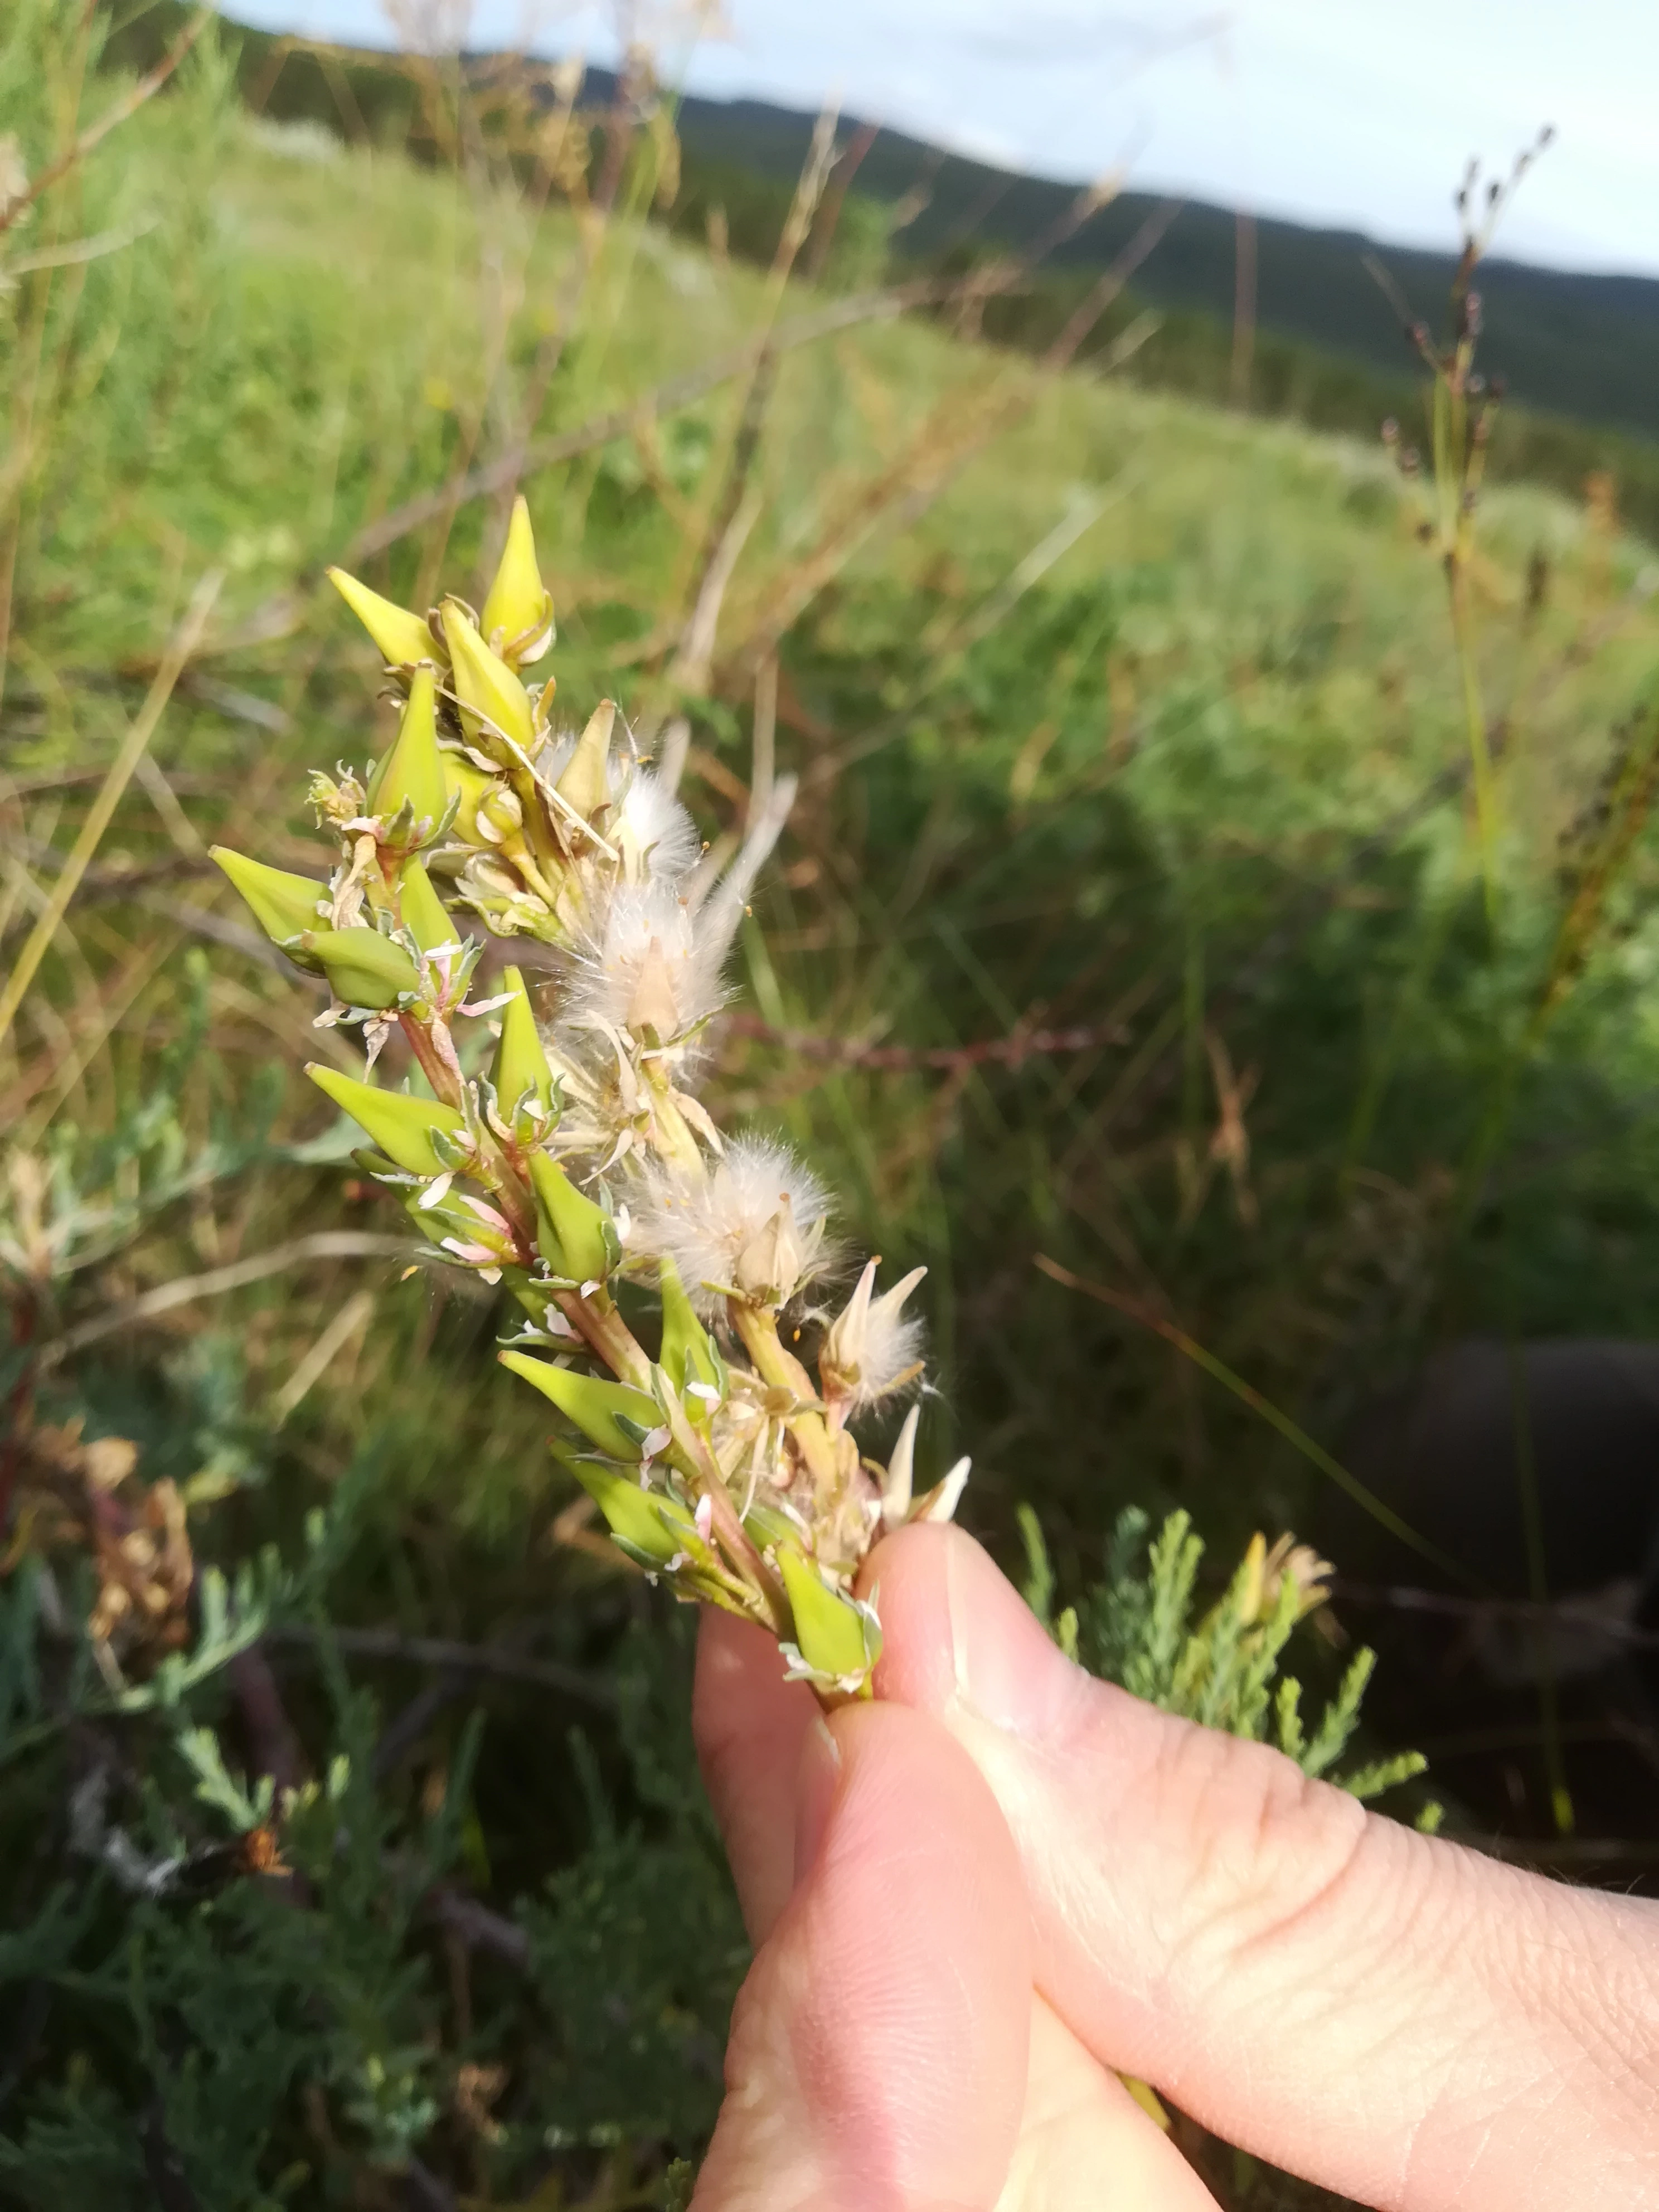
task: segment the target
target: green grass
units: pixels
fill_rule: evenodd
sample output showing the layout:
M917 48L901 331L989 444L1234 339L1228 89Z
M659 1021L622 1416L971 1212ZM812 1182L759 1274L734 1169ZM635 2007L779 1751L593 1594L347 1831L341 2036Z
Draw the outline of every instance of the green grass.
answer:
M1054 374L920 319L866 323L784 356L750 481L763 496L725 601L713 668L682 700L668 666L741 388L728 386L526 483L562 624L555 665L573 719L605 691L647 726L678 699L693 724L689 794L717 837L739 819L757 670L776 636L781 764L803 796L744 947L743 1012L721 1051L721 1113L786 1128L842 1194L857 1232L896 1265L925 1261L941 1395L929 1402L922 1452L976 1462L964 1517L1016 1557L1016 1508L1035 1505L1064 1581L1097 1574L1121 1507L1190 1508L1219 1558L1258 1527L1301 1524L1318 1479L1279 1433L1148 1330L1058 1285L1038 1253L1173 1324L1328 1443L1357 1397L1426 1346L1483 1327L1520 1332L1659 1329L1657 851L1640 823L1600 902L1586 908L1572 988L1536 1022L1565 908L1564 833L1592 800L1659 649L1659 559L1551 494L1498 486L1484 511L1477 581L1486 696L1503 723L1496 931L1456 777L1468 757L1439 570L1414 532L1416 507L1382 453L1103 376ZM254 122L211 57L115 136L21 235L27 248L154 223L86 264L27 276L0 301L0 393L12 411L0 551L13 548L0 824L8 957L67 848L173 626L206 570L223 568L208 648L167 707L153 758L167 781L135 782L1 1052L9 1154L57 1156L90 1201L137 1207L137 1229L100 1259L17 1294L49 1337L155 1287L342 1223L386 1227L370 1197L295 1147L326 1132L298 1065L326 1039L308 997L233 945L194 968L204 915L231 920L199 842L220 836L296 862L306 772L379 747L376 671L319 571L399 502L489 457L521 427L581 234L556 195L539 218L499 161L486 176L418 166ZM561 1547L553 1518L569 1500L532 1406L495 1374L492 1317L379 1257L289 1269L101 1339L52 1372L41 1414L134 1437L150 1477L191 1483L200 1555L231 1562L272 1539L295 1558L307 1510L342 1516L332 1618L446 1638L527 1624L544 1657L609 1666L639 1593L586 1553ZM545 1697L492 1691L460 1851L469 1880L502 1906L562 1865L566 1919L535 1925L551 1960L578 1942L591 1807L615 1796L707 1870L708 1841L662 1752L548 1758ZM760 327L767 283L624 210L612 214L538 417L542 434L573 428L742 343ZM464 504L366 564L388 592L476 587L501 526L495 500ZM0 126L39 164L45 117L21 30L0 49ZM410 1806L465 1770L452 1707L434 1716L396 1767ZM1210 1156L1231 1069L1256 1078L1247 1174ZM925 1057L1007 1038L1026 1023L1095 1033L1087 1048ZM283 1389L350 1297L367 1293L302 1400ZM314 1674L283 1675L308 1741L335 1740ZM756 1020L849 1048L808 1055L752 1033ZM46 2033L38 2055L71 2100L70 2046ZM388 1715L423 1679L371 1670ZM175 1103L144 1119L170 1048Z

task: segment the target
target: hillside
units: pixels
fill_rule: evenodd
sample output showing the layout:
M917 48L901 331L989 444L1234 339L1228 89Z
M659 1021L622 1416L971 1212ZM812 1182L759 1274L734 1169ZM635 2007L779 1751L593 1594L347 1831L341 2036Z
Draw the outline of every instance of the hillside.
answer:
M1363 264L1375 250L1417 314L1437 325L1454 266L1453 255L1374 247L1358 234L1264 219L1255 224L1257 327L1279 347L1255 399L1271 411L1306 410L1296 393L1314 392L1314 418L1370 430L1414 369L1395 312ZM1499 254L1484 266L1487 361L1525 410L1646 441L1659 439L1659 279L1557 272L1506 260ZM1026 248L1059 228L1075 195L1071 186L1000 170L884 128L860 157L851 196L890 209L921 189L927 203L894 241L901 258L928 264L975 251ZM1227 396L1235 300L1236 220L1231 210L1188 202L1133 277L1133 300L1181 313L1186 325L1146 368L1176 386ZM407 79L381 55L307 48L238 27L241 82L264 112L291 119L311 116L339 132L403 144L421 125ZM766 255L809 146L814 117L759 100L691 98L678 103L686 189L697 205L764 187ZM1111 262L1161 203L1130 189L1044 257L1050 272L1093 271ZM1557 438L1533 441L1535 468L1575 488L1589 468L1605 465L1643 483L1642 509L1659 518L1659 456ZM131 63L152 59L185 17L184 0L154 0L131 21L112 50ZM615 77L590 70L585 99L597 107L614 98ZM860 133L858 118L842 118L843 143ZM1455 237L1448 178L1447 241Z
M1497 257L1483 264L1487 356L1518 400L1540 410L1659 436L1659 279L1555 272ZM1255 223L1257 317L1261 328L1357 361L1381 376L1396 376L1411 363L1396 314L1363 263L1368 252L1378 256L1416 313L1434 327L1443 311L1455 257L1374 245L1358 234L1265 219ZM923 185L928 203L903 234L903 251L928 259L971 240L1026 248L1060 224L1074 197L1073 187L1002 171L884 129L860 164L855 189L890 204ZM1135 277L1136 293L1152 304L1197 311L1231 324L1234 311L1236 224L1232 211L1194 201L1186 204ZM797 175L809 142L813 118L751 100L720 102L689 97L679 107L680 131L693 155L783 179ZM1128 190L1054 250L1053 266L1099 268L1113 260L1160 203ZM1448 239L1455 234L1448 179ZM856 118L845 118L843 136L857 131Z

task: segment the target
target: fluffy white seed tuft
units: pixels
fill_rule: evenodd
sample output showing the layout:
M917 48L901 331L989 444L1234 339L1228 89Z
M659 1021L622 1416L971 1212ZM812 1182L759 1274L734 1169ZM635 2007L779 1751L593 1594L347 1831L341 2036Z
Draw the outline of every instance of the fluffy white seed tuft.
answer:
M717 1011L725 996L719 976L724 951L709 949L697 917L670 883L621 884L613 890L591 935L576 948L560 1014L566 1028L590 1027L596 1018L612 1030L627 1030L635 1039L669 1042L684 1035Z
M737 1138L699 1182L657 1173L633 1206L633 1249L669 1255L705 1318L720 1313L724 1291L734 1288L770 1303L781 1303L823 1269L830 1255L824 1243L830 1199L823 1186L785 1146L753 1135Z

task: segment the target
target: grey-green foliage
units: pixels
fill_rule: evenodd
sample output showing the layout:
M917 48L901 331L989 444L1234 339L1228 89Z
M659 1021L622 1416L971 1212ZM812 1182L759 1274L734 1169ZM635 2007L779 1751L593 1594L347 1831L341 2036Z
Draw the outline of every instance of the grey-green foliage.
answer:
M1427 1762L1416 1752L1379 1758L1335 1773L1355 1735L1376 1656L1368 1649L1358 1650L1311 1729L1302 1713L1302 1683L1279 1666L1302 1613L1301 1591L1290 1574L1263 1598L1259 1570L1247 1555L1218 1601L1194 1621L1194 1593L1204 1546L1185 1511L1175 1511L1149 1543L1150 1519L1139 1508L1124 1510L1113 1530L1104 1576L1078 1607L1054 1613L1055 1578L1038 1521L1028 1507L1020 1515L1028 1563L1026 1596L1061 1646L1096 1674L1170 1712L1245 1739L1271 1741L1312 1778L1327 1778L1362 1800L1376 1796L1423 1772ZM1434 1826L1438 1808L1428 1808L1423 1823Z
M681 1616L659 1638L634 1637L623 1656L621 1727L639 1812L619 1822L589 1754L580 1759L592 1836L580 1858L551 1875L540 1897L520 1905L518 1918L530 1941L530 1972L557 2041L547 2081L562 2140L594 2145L652 2138L684 2145L702 2141L712 2125L721 2081L725 2025L750 1954L720 1839L695 1769L683 1702L665 1680L668 1668L690 1668L690 1639Z
M313 1528L303 1567L269 1583L263 1617L310 1618L326 1690L325 1780L288 1793L238 1768L210 1656L225 1652L225 1620L204 1616L206 1644L177 1657L174 1693L121 1710L88 1699L73 1757L24 1656L42 1626L32 1569L0 1585L1 1680L28 1726L12 1736L10 1808L37 1807L33 1873L57 1862L59 1878L15 1896L0 1940L0 2202L64 2212L149 2212L171 2175L177 2202L228 2212L350 2202L364 2172L394 2178L425 2152L441 2171L456 2157L457 2084L466 2065L500 2066L511 2085L491 2133L472 2149L502 2190L532 2186L559 2153L623 2146L682 2195L653 2148L697 2149L717 2108L726 2023L748 1951L714 1822L697 1783L686 1719L690 1622L630 1629L615 1651L620 1763L580 1744L574 1764L586 1787L588 1839L495 1928L519 1951L507 1974L475 1971L472 2017L459 2021L431 1903L437 1889L489 1880L472 1783L483 1719L475 1712L449 1753L441 1803L422 1810L376 1763L382 1723L374 1698L351 1684L327 1633L328 1576L349 1557L360 1484L349 1483L333 1516ZM240 1855L250 1831L275 1819L288 1874L250 1880Z
M220 1759L161 1759L128 1817L124 1856L104 1850L77 1913L60 1893L36 1921L31 1954L0 1958L0 1979L44 1984L88 2041L57 2080L46 2082L17 2135L0 2137L0 2178L24 2204L64 2212L152 2205L155 2159L168 2159L201 2204L261 2212L314 2175L292 2154L291 2100L307 2081L336 2100L342 2121L373 2161L394 2167L433 2127L447 2087L438 2034L439 1986L430 1957L411 1937L423 1896L455 1862L477 1729L464 1736L442 1807L411 1829L370 1778L378 1720L371 1702L331 1668L338 1740L348 1749L333 1790L315 1795L283 1827L289 1885L227 1877L211 1846L190 1851L178 1817L180 1787ZM167 1877L141 1887L138 1869Z

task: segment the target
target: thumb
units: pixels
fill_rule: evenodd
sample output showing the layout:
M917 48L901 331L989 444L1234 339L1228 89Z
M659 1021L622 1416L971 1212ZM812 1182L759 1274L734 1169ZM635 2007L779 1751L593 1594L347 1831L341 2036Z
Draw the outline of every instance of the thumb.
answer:
M1563 1887L1370 1815L1346 1793L1310 1780L1278 1752L1190 1725L1091 1678L1064 1658L985 1553L959 1530L921 1527L902 1532L875 1555L887 1644L878 1688L942 1718L987 1776L1014 1835L1026 1876L1040 1990L1097 2057L1146 2078L1234 2142L1363 2202L1425 2212L1512 2212L1535 2205L1608 2212L1659 2197L1659 1908Z
M797 1815L798 1884L740 1991L727 2052L726 2099L694 2199L695 2212L989 2212L1004 2185L1018 2130L1026 2083L1030 1992L1030 1932L1013 1846L992 1796L969 1759L943 1729L915 1712L861 1705L811 1727L802 1758Z

